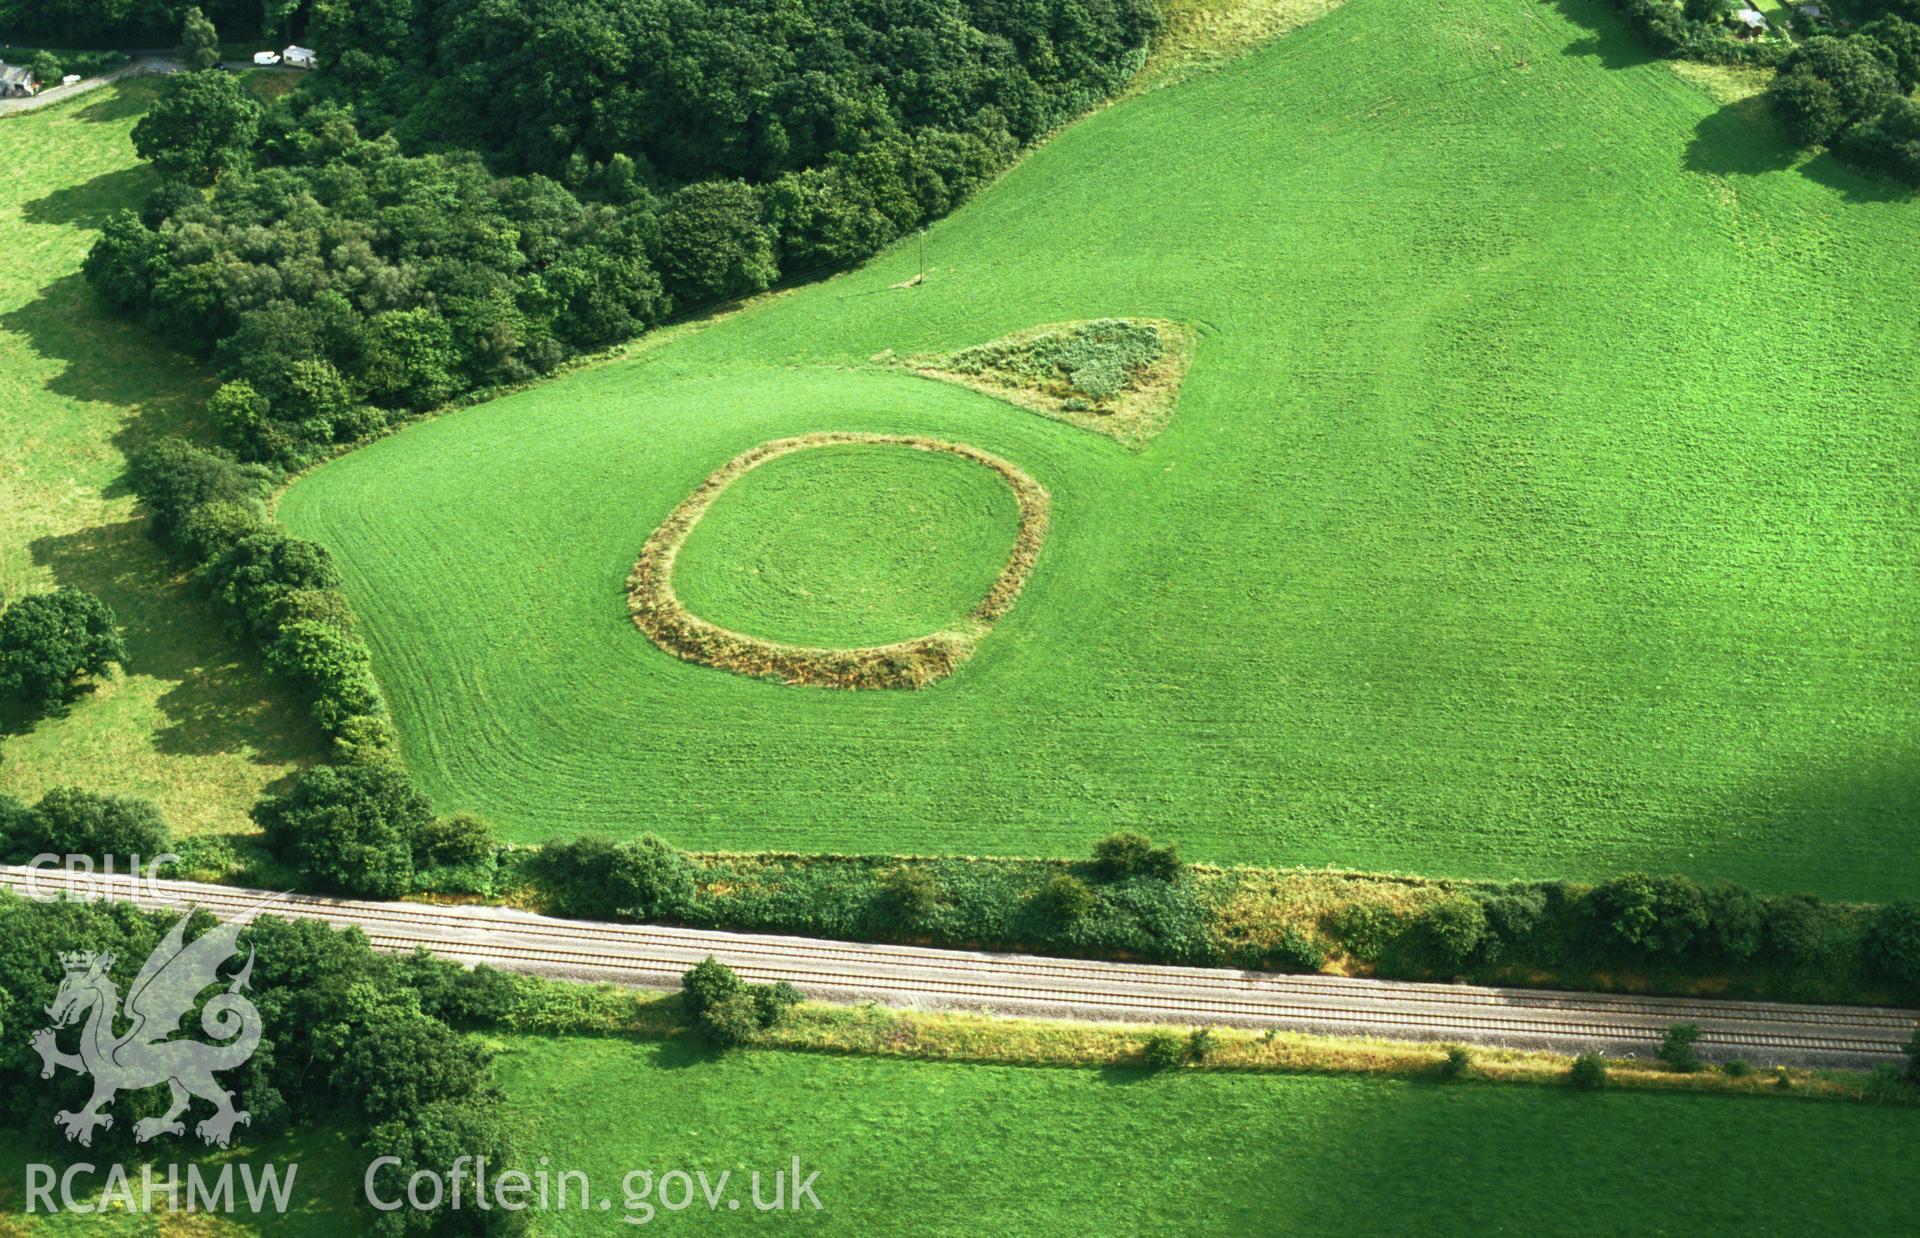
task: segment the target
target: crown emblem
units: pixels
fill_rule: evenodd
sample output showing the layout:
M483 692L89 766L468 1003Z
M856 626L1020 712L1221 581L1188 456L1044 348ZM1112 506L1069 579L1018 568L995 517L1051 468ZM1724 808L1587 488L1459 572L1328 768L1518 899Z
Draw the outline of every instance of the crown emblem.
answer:
M100 954L90 951L78 951L76 952L61 952L59 957L64 970L69 973L84 972L97 968L103 972L110 967L115 957L112 953Z

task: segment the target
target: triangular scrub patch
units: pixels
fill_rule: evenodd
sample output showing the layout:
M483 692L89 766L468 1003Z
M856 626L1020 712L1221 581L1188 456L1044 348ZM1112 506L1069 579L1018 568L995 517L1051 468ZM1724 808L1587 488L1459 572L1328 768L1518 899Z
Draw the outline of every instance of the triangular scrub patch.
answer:
M915 355L894 362L922 375L963 385L1024 408L1113 438L1136 450L1163 431L1169 422L1194 351L1194 332L1180 324L1153 319L1104 318L1040 326L948 354Z

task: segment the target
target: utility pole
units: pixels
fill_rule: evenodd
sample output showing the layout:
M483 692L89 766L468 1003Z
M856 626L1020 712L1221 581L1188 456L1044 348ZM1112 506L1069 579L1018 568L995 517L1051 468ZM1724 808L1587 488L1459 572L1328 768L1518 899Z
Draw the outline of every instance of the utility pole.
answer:
M919 272L916 283L924 283L925 271L924 259L926 230L924 225L919 231L918 237L919 245Z

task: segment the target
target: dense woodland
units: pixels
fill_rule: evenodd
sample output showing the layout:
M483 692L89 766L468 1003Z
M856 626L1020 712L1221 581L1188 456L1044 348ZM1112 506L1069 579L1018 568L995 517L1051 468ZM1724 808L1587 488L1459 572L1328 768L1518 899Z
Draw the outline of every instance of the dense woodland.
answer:
M44 44L61 48L162 47L172 44L195 0L0 0L0 35L10 42ZM305 0L198 0L198 6L231 38L276 37L288 34L302 19Z
M522 0L516 4L392 0L316 7L309 38L328 52L321 73L268 110L221 72L183 74L135 132L136 147L165 178L142 214L114 220L87 265L98 290L184 347L209 353L229 381L212 409L229 445L245 458L293 465L462 393L545 374L569 356L630 337L667 318L863 257L964 200L1030 142L1122 85L1141 65L1157 13L1147 0L849 0L800 7L761 1Z

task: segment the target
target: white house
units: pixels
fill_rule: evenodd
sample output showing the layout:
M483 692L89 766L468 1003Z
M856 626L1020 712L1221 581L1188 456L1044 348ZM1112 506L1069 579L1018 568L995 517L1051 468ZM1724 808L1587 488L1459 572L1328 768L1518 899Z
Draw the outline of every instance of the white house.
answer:
M1745 37L1756 36L1765 32L1768 28L1768 22L1764 15L1752 8L1741 8L1734 14L1741 27L1741 34Z
M253 63L257 66L266 67L281 64L281 55L269 50L254 52Z
M283 62L288 66L311 69L317 65L316 55L313 50L290 44L281 54Z
M8 65L0 61L0 98L29 96L35 93L35 84L30 70L22 66Z

